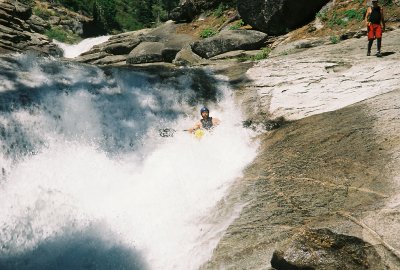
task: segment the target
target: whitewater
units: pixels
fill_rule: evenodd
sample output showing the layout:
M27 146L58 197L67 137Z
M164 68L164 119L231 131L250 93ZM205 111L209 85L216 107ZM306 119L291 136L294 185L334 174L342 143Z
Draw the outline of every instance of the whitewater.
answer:
M242 127L243 117L225 78L212 75L214 91L199 91L195 72L190 69L181 70L172 76L161 77L153 73L121 68L102 69L61 60L23 54L0 58L0 170L0 269L197 269L211 257L213 250L229 225L238 215L243 206L241 202L229 207L223 204L233 182L240 180L243 171L256 155L257 143L252 132ZM209 106L211 115L222 120L222 124L199 141L184 130L193 125L200 117L199 109L204 105ZM161 137L158 131L163 128L174 128L176 132L173 137Z

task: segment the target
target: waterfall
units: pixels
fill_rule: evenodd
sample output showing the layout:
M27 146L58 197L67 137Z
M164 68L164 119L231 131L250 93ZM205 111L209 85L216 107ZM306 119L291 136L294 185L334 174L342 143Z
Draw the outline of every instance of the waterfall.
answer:
M242 117L225 78L212 76L203 70L185 69L157 72L118 68L105 69L28 55L0 58L0 243L0 269L198 269L211 255L223 233L243 207L239 202L229 211L219 208L230 187L241 175L243 170L255 157L257 145L252 139L253 134L241 126ZM210 115L222 120L221 125L200 140L183 130L193 125L200 117L199 108L206 104L210 109ZM168 127L176 130L174 137L161 137L157 130Z
M111 36L99 36L101 37L89 38L85 39L80 42L76 44L68 44L60 42L56 40L52 40L57 46L63 50L64 57L67 58L74 58L85 52L89 51L93 46L100 44L107 41L110 37Z

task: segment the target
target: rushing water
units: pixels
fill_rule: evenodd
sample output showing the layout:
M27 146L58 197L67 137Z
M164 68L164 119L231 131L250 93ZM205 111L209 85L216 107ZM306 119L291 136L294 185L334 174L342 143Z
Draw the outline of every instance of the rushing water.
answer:
M127 69L102 69L28 55L0 58L0 263L1 269L196 269L209 258L224 231L240 210L240 204L228 211L219 206L231 185L255 156L256 146L251 140L251 134L241 127L241 114L234 103L231 92L222 78L213 80L205 74L188 69L170 73L139 72ZM204 103L210 107L211 115L221 119L223 124L200 140L183 131L199 119L199 109ZM160 137L157 129L171 127L177 130L173 137Z
M66 44L53 39L53 42L59 46L63 51L63 56L66 58L74 58L87 51L88 51L94 46L98 44L102 43L106 41L111 37L109 36L101 36L99 37L89 38L85 39L80 42L76 44Z

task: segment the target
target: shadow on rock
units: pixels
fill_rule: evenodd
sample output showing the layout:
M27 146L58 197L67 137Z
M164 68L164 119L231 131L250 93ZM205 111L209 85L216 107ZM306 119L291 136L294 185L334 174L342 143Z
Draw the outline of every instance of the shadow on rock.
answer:
M384 52L380 55L382 55L382 57L388 56L396 53L394 52Z

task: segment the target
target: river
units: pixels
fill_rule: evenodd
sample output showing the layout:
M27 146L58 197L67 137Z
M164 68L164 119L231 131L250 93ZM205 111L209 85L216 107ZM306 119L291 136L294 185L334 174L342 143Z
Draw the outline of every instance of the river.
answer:
M45 58L31 54L19 54L0 58L0 209L0 269L198 269L211 255L227 227L240 214L241 203L228 207L222 203L232 184L240 178L245 167L255 158L257 146L250 131L242 128L242 113L234 101L233 94L225 78L215 76L206 70L183 69L161 73L130 68L100 68L52 58ZM215 130L199 140L183 130L193 125L200 117L199 109L204 105L209 106L211 115L223 121ZM171 127L176 130L173 137L161 137L158 130Z

